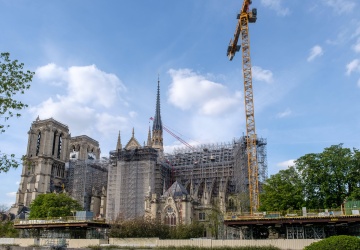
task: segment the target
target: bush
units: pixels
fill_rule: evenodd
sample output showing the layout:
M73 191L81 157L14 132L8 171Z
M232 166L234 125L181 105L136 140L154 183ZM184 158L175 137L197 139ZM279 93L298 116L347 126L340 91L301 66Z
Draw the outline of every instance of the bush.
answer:
M318 242L315 242L304 248L304 250L356 250L360 249L360 239L356 237L352 236L341 235L339 236L333 236L322 240Z
M144 219L142 218L136 218L138 219L126 220L118 220L111 225L110 232L110 237L119 238L131 238L152 237L156 237L164 239L169 237L169 227L158 222Z
M17 230L13 227L13 222L9 221L0 221L0 237L3 238L17 238L19 234Z
M141 238L156 237L162 239L185 239L203 237L204 228L203 224L196 223L196 222L186 225L179 225L175 227L170 227L167 225L165 225L158 221L143 219L145 218L138 218L131 220L122 220L120 219L114 222L111 226L110 232L109 236L115 238Z
M173 249L182 250L280 250L280 248L272 246L253 246L235 247L215 247L211 248L199 247L189 246L185 246L183 247L168 247L156 248L154 249L171 250L175 250Z

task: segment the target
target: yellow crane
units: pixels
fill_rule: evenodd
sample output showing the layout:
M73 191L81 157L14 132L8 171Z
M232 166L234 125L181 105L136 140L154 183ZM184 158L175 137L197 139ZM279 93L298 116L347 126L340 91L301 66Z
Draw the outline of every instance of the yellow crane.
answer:
M240 49L242 47L243 70L244 84L244 98L245 104L246 126L246 130L247 134L246 139L247 147L248 169L249 190L250 210L251 215L259 210L259 194L258 173L257 150L257 139L255 127L254 106L253 95L251 66L250 49L250 43L248 25L250 23L255 23L257 18L257 11L255 8L250 10L251 0L244 0L242 7L238 16L238 21L234 36L230 41L227 52L227 55L231 61L235 55ZM241 46L237 44L241 33Z

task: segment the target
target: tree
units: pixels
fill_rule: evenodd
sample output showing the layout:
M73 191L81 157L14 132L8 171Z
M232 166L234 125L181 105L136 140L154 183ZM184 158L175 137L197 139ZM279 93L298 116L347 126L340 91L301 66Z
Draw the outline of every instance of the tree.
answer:
M354 151L352 161L353 159L353 166L352 171L349 172L349 180L351 184L350 188L351 190L350 197L349 195L348 200L360 200L360 151L354 148L353 151Z
M30 211L29 218L33 219L36 218L59 217L72 216L72 211L76 211L82 210L82 206L75 200L66 194L62 193L59 194L55 193L49 193L47 194L40 194L31 202L30 207Z
M8 212L9 208L5 205L0 205L0 238L11 238L18 237L18 232L13 226L13 222L11 221L11 217L9 213Z
M355 177L354 174L358 171L355 166L354 155L350 148L343 148L341 144L325 148L323 152L318 154L308 154L301 157L295 162L296 167L301 174L301 177L304 183L305 198L307 207L312 208L332 208L339 207L344 201L353 192L355 187L359 181L359 177Z
M295 166L285 170L281 170L278 174L272 176L263 184L263 192L261 195L261 209L269 211L277 210L298 209L305 205L308 209L331 208L335 208L340 207L344 200L360 199L360 151L356 149L343 148L341 143L338 145L334 145L324 149L322 153L310 153L300 157L295 162Z
M9 125L6 125L6 122L12 117L20 117L21 115L19 111L27 107L28 105L23 103L15 98L17 94L24 94L25 90L30 89L30 84L27 84L32 81L32 78L35 73L28 70L26 71L23 70L24 64L17 61L19 60L10 60L10 53L1 53L0 56L0 115L1 121L5 121L2 123L0 123L0 134L5 132ZM0 151L0 172L7 172L11 168L17 168L20 163L16 159L14 154L8 155Z
M211 236L217 239L219 238L219 234L220 228L223 224L221 220L223 217L223 215L218 207L214 207L207 213L207 217L209 221L209 226L211 234ZM201 234L200 236L202 236Z
M262 187L264 192L261 196L261 205L260 210L265 211L282 211L290 209L301 209L304 204L303 184L298 173L294 167L289 167L288 169L279 171L279 173L273 175L264 183Z

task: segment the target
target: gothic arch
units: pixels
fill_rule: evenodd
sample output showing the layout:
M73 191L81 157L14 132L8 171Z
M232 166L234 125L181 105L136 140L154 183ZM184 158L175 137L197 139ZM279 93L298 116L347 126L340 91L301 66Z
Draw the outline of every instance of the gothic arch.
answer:
M177 220L176 209L174 208L170 205L169 205L164 208L164 224L172 227L176 226L177 222Z
M39 130L37 131L37 135L36 150L36 155L37 157L40 151L41 141L41 131Z
M63 135L65 135L61 132L60 132L58 141L58 145L56 146L58 146L57 151L57 158L60 159L62 151L63 143Z
M56 154L55 153L56 143L56 139L58 132L59 131L55 130L53 136L52 152L52 155Z

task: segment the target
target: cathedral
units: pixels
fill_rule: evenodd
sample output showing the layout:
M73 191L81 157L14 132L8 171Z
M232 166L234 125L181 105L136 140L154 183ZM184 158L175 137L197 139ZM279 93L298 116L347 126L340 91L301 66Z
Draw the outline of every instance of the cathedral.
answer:
M249 207L248 173L246 147L246 137L242 136L227 143L210 144L186 147L177 149L171 154L164 153L163 140L163 133L164 129L161 118L160 97L160 83L158 80L155 111L152 129L149 128L147 142L141 145L135 137L134 128L130 139L123 147L119 131L115 150L109 151L109 157L100 157L100 147L97 141L85 135L72 137L68 127L52 118L43 120L37 118L31 125L28 135L28 143L26 157L23 167L15 204L10 211L17 212L26 207L40 194L55 192L65 192L78 201L86 211L93 211L95 218L105 218L109 223L117 218L128 219L142 217L158 220L171 226L199 221L211 226L222 218L222 214L229 212L248 211ZM266 139L257 138L257 151L259 186L267 177L266 146Z

